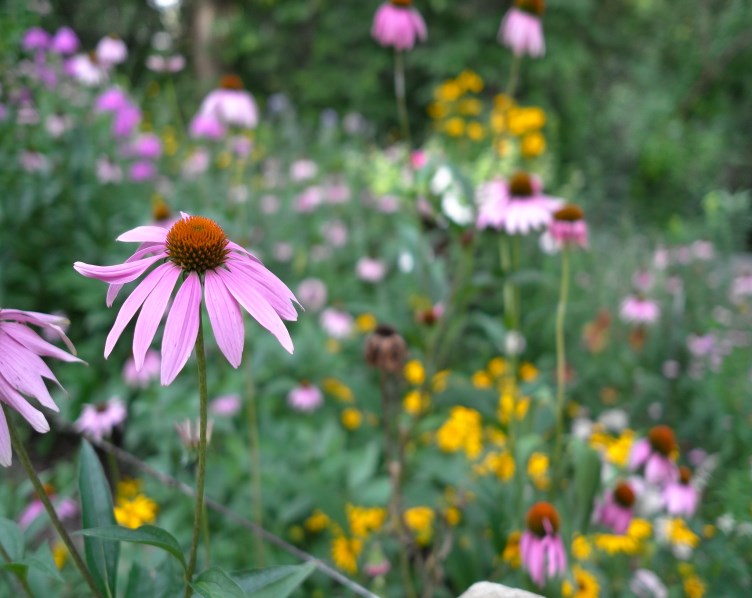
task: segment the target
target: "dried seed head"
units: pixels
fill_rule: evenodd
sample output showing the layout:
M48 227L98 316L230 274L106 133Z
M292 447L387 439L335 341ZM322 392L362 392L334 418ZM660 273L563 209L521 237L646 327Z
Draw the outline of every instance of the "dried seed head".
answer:
M407 354L407 346L404 340L393 327L381 323L366 340L364 355L367 363L386 372L395 373L401 371Z
M560 525L560 521L558 512L554 506L547 502L538 502L531 507L527 514L527 525L528 529L539 537L543 537L550 533L555 534L558 530Z

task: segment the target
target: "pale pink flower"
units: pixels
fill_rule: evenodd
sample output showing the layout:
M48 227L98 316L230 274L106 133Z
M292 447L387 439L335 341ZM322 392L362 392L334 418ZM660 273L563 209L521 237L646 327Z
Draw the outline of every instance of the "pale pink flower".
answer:
M146 62L146 67L153 72L165 73L176 73L184 69L186 63L185 58L181 55L165 56L154 54L147 57Z
M273 254L275 259L281 262L287 262L291 260L294 255L294 248L292 244L287 242L279 242L274 244L273 250Z
M713 259L716 251L712 242L703 240L697 240L691 244L690 248L695 259L703 261L707 261Z
M376 202L377 208L380 212L387 214L395 213L399 211L399 199L394 195L385 195L378 198Z
M131 101L123 90L117 87L110 87L99 94L95 100L94 105L95 112L111 112L116 113L126 107L131 105Z
M25 150L20 153L19 158L20 163L23 170L30 173L37 172L43 172L49 169L49 162L46 156L38 152Z
M297 289L297 295L301 303L306 310L317 311L321 309L326 303L328 293L325 283L319 279L313 278L307 278L300 282Z
M243 89L242 81L237 76L229 75L222 78L219 89L214 90L205 97L198 110L198 114L211 116L224 126L235 126L243 128L254 128L258 122L258 110L252 95L247 91Z
M217 397L211 402L208 409L212 414L222 416L230 417L238 413L242 405L242 401L239 395L235 394L229 394Z
M179 289L168 312L162 343L161 384L169 385L185 365L192 352L197 336L203 299L218 346L231 365L236 368L240 366L245 338L241 307L275 336L284 348L292 354L293 343L282 320L297 320L294 294L249 251L228 239L219 225L207 218L185 214L168 230L155 226L141 226L122 234L118 241L142 243L141 247L124 263L111 266L98 266L77 262L73 266L82 275L109 283L107 303L110 307L123 285L140 277L152 266L159 263L139 284L125 301L105 344L105 357L109 356L123 330L141 308L134 332L133 353L138 371L143 365L146 352L152 342L175 287L180 279Z
M573 204L567 204L554 212L553 217L549 225L549 232L553 240L561 247L574 246L578 246L584 248L588 248L588 227L584 217L583 211L577 206Z
M200 421L193 422L189 419L174 424L177 433L182 444L189 451L194 451L198 449L200 441ZM214 423L212 419L207 420L206 437L207 446L211 441Z
M124 62L127 58L128 54L127 46L123 40L116 36L106 36L98 42L96 49L96 56L99 63L107 67Z
M386 266L382 261L374 258L366 257L361 257L356 264L356 273L359 278L365 282L374 283L380 282L386 274Z
M62 389L60 383L41 357L50 357L69 362L83 362L72 354L75 350L61 327L68 321L61 317L35 312L12 309L0 309L0 401L18 412L37 432L42 433L49 431L49 425L42 412L29 403L27 397L33 397L43 406L55 412L59 411L46 386L44 380L49 380ZM0 409L0 465L7 467L12 464L12 451L8 428L4 413ZM37 326L44 330L56 333L64 342L71 353L62 350L46 341L30 328L29 325Z
M621 482L612 490L608 490L605 496L595 509L594 516L596 523L611 528L615 534L624 534L628 528L633 515L633 509L636 498L634 489L628 482Z
M280 201L276 196L267 194L261 197L260 204L260 208L263 213L268 215L275 214L279 209L280 205Z
M321 188L317 186L311 186L306 189L295 198L294 208L297 213L310 213L323 202L323 193Z
M687 346L691 354L696 357L703 357L711 355L716 347L716 341L714 333L709 333L704 335L700 335L690 334L687 338Z
M632 295L623 300L620 307L620 316L623 321L636 324L652 324L658 321L660 314L660 307L656 302L641 296L636 296Z
M538 178L523 172L517 172L508 183L500 178L480 186L477 193L479 208L476 224L477 228L493 228L504 231L509 234L527 234L550 224L554 212L565 203L560 199L542 194L542 184Z
M428 163L428 153L424 150L414 150L410 156L410 163L414 170L420 170L425 167Z
M141 121L141 111L136 105L128 104L116 112L112 124L112 134L117 138L123 138L128 137L134 133Z
M54 489L50 484L44 484L45 490L52 503L58 518L62 521L70 519L76 516L79 512L78 505L72 498L64 498L58 499ZM19 527L23 530L28 529L40 515L44 514L46 510L44 505L36 493L34 497L24 510L19 517L18 522Z
M324 193L327 203L337 205L347 203L351 197L351 191L349 186L343 181L338 180L334 180L329 182L324 188Z
M645 293L651 289L654 283L654 277L648 270L639 270L634 273L632 279L632 284L637 291L641 293Z
M427 30L425 22L419 12L411 6L411 0L389 0L380 6L376 11L371 31L372 37L383 47L393 47L399 51L411 50L418 40L423 41L427 40Z
M315 177L318 172L318 166L313 160L305 159L300 159L293 162L290 167L290 178L294 181L299 182L309 180Z
M65 64L65 71L67 74L86 86L96 86L106 81L108 76L105 68L93 59L90 54L76 54L67 60Z
M190 124L189 131L192 138L203 138L215 140L223 137L226 131L224 127L218 119L213 114L203 114L199 112L195 115Z
M51 40L50 34L40 27L32 27L25 32L22 39L22 48L26 51L41 51L45 50L49 47Z
M59 138L67 130L71 127L71 120L68 116L56 114L50 114L45 121L45 129L52 138Z
M630 581L629 586L632 592L639 598L668 598L669 593L666 587L654 572L646 569L637 569L634 573Z
M391 569L391 565L389 561L384 557L382 560L376 563L371 564L371 563L365 565L363 569L366 575L370 577L378 577L386 575Z
M145 133L140 135L129 144L126 150L126 155L147 159L155 159L160 157L162 152L162 144L160 138L156 135L152 133Z
M543 11L543 0L516 0L514 7L510 8L502 21L498 35L499 42L510 48L515 55L519 56L528 55L532 57L542 57L545 53L545 41L540 17Z
M635 471L644 465L645 480L651 484L663 486L675 480L677 473L676 467L671 457L676 450L676 442L673 430L666 425L657 425L650 430L647 438L639 440L633 445L630 455L630 468Z
M100 183L116 183L122 181L122 170L119 165L111 161L106 157L100 157L96 163L96 172L97 178Z
M323 394L319 388L304 381L298 386L294 388L288 393L287 398L288 404L295 410L306 412L312 412L319 408L323 402Z
M320 320L321 325L325 332L332 338L340 340L348 337L352 333L354 321L351 315L344 311L333 308L328 308L321 313Z
M699 494L698 490L691 482L692 477L691 472L688 467L682 466L679 469L679 474L678 479L673 481L666 485L663 492L663 497L667 512L673 515L688 517L692 517L697 509L699 498Z
M131 165L129 169L129 179L135 182L141 182L151 180L155 178L157 174L157 170L155 166L152 162L145 160L139 160Z
M547 579L555 578L566 572L567 563L565 547L559 533L559 516L557 511L550 503L540 502L533 505L529 510L527 516L527 528L520 539L520 557L522 566L529 574L534 583L540 587L545 585Z
M207 170L210 164L210 153L206 148L198 147L191 153L183 164L181 171L185 178L192 180L197 178Z
M343 247L346 245L348 238L348 231L347 226L343 221L336 219L332 219L322 225L321 230L324 237L331 246L337 248Z
M78 50L80 43L76 33L69 27L63 26L57 30L51 41L50 50L55 53L65 55L74 53Z
M247 137L243 135L235 135L230 140L230 147L234 154L240 157L247 157L250 153L253 147L252 141Z
M161 363L160 355L157 351L150 349L146 353L140 370L136 368L135 360L131 357L128 358L125 364L122 375L125 382L128 386L135 388L147 388L151 383L159 378Z
M73 426L80 432L88 434L97 440L110 436L115 428L123 423L127 416L127 411L125 406L119 398L115 397L106 402L94 404L85 404L79 417Z

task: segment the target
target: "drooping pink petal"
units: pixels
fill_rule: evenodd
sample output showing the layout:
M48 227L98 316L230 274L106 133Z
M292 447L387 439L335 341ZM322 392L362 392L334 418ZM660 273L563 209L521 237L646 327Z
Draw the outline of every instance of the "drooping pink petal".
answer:
M136 242L165 243L169 230L162 227L156 226L139 226L120 235L116 240L123 242Z
M1 374L0 377L0 394L5 402L19 413L37 432L42 433L49 431L49 425L44 416L40 411L30 405L25 398L14 389L5 379Z
M74 263L74 269L84 276L97 279L105 282L122 284L133 281L143 274L152 264L166 256L166 252L162 252L155 256L130 263L126 263L109 266L99 266L87 264L80 262Z
M128 297L123 304L113 326L106 340L104 355L106 359L110 354L123 331L138 310L157 284L168 270L175 268L170 262L159 266L146 277L133 291Z
M3 410L0 408L0 466L9 467L12 463L12 451L8 427Z
M227 288L240 305L245 309L264 327L272 333L289 353L293 353L293 343L287 330L278 314L263 296L250 285L240 283L236 272L225 270L219 270L218 273Z
M161 385L168 385L172 382L188 360L196 340L199 325L201 296L201 284L197 273L191 272L182 285L177 294L168 315L165 327L162 346Z
M180 268L168 263L162 266L166 267L163 275L145 301L143 305L135 326L133 342L133 353L136 370L140 371L144 363L146 353L153 340L157 329L171 296L174 287L181 273Z
M251 252L240 245L232 241L228 241L227 248L232 250L246 255L256 262L261 264L261 261Z
M162 244L152 244L150 243L142 246L127 259L124 263L128 263L133 262L147 256L147 255L162 252L164 248ZM107 291L106 298L106 303L107 307L111 307L124 284L110 284Z
M244 283L254 287L258 292L273 308L283 319L297 321L298 313L290 301L297 301L291 291L273 274L261 265L256 265L246 260L240 261L233 259L229 259L228 264L236 275L241 275L248 280Z
M76 356L76 350L72 343L65 333L61 326L69 323L66 317L37 312L12 309L0 309L0 320L8 319L18 322L24 322L32 324L54 332L59 335L70 352Z
M55 376L39 356L25 349L21 345L0 330L0 361L3 365L2 374L7 384L20 393L32 396L38 400L42 405L55 411L59 410L52 398L41 376L51 379L60 386Z
M2 329L15 340L38 355L51 357L68 362L76 362L85 363L80 359L64 351L41 338L39 335L29 328L20 324L13 322L7 322L2 324Z
M215 271L210 270L205 273L205 299L207 310L215 338L220 349L234 369L240 366L244 343L244 327L240 307L226 287L221 278Z

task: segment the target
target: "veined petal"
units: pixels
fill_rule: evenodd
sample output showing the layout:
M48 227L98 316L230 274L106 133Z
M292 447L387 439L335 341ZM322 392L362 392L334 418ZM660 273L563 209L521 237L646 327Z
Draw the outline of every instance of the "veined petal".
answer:
M46 377L61 386L49 368L39 356L25 348L6 334L0 332L0 361L3 365L3 375L7 384L20 393L32 396L38 400L41 404L55 411L59 410L52 398L42 378Z
M273 308L283 319L296 321L298 316L297 312L291 301L298 301L289 289L272 273L264 267L259 265L254 268L252 263L246 260L240 261L232 259L228 261L228 266L234 274L240 274L249 279L245 284L254 286L257 291Z
M84 363L81 359L68 353L46 341L31 329L24 325L13 322L7 322L0 325L0 329L7 333L11 337L28 349L39 355L56 358L68 362L79 362Z
M243 254L249 257L254 261L260 264L261 262L256 256L246 249L240 245L232 241L228 240L227 247L232 250Z
M3 397L3 401L18 412L37 432L44 433L49 431L49 425L43 414L38 410L30 405L24 397L8 384L6 380L0 374L0 393Z
M130 263L126 263L109 266L99 266L87 264L80 262L74 263L74 269L84 276L97 279L109 283L118 283L122 284L133 281L140 276L156 261L166 256L166 252L162 252L155 256Z
M9 432L3 410L0 408L0 466L9 467L12 463L12 452Z
M214 335L220 349L234 369L240 366L244 343L244 328L242 316L239 305L226 287L219 274L214 271L210 270L205 273L205 299L207 310Z
M154 226L139 226L120 235L116 240L123 242L138 242L161 243L165 243L169 230L162 227Z
M181 273L180 267L172 267L167 269L152 291L144 302L135 327L133 342L133 353L136 370L140 371L143 366L146 353L151 344L170 298L174 287Z
M124 263L128 263L133 262L154 253L162 253L164 250L164 244L148 244L147 246L141 247L128 258ZM106 303L107 307L111 307L115 299L124 285L122 284L110 284L107 291L106 298Z
M53 331L59 335L70 352L75 355L76 351L74 346L65 333L61 326L69 323L68 319L62 316L58 316L44 313L11 309L0 309L0 321L5 320L29 323Z
M289 353L293 353L293 344L290 336L280 317L267 300L252 287L239 281L236 272L225 270L219 270L218 273L227 288L240 305L245 309L264 327L272 333Z
M151 272L133 291L128 297L123 304L113 326L106 340L104 355L107 359L124 329L130 321L165 273L171 269L177 269L175 265L171 263L166 263L161 265Z
M201 284L198 274L192 272L184 282L177 294L167 317L163 338L162 347L161 384L168 385L172 382L188 360L195 343L198 331L200 314L201 294Z

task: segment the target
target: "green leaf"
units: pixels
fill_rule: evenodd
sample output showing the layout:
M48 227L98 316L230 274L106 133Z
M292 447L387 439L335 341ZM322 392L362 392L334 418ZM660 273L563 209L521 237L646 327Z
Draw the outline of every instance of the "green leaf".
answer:
M191 585L195 591L205 598L245 598L246 595L242 588L226 573L218 568L212 567L199 575Z
M234 573L233 577L248 596L255 598L285 598L304 582L307 577L315 570L315 564L310 562L299 565L286 565Z
M84 536L109 540L142 544L154 546L166 551L177 559L185 570L184 554L178 542L170 533L163 529L152 525L144 525L135 530L117 525L82 530L76 533Z
M124 598L140 598L143 596L148 596L152 591L153 582L149 574L148 570L137 562L134 562L131 568L128 576Z
M587 530L591 517L593 502L599 486L601 471L601 462L597 452L579 439L572 439L569 448L574 468L575 510L575 528L584 534Z
M29 569L37 571L62 583L63 579L56 565L48 543L43 543L35 553L31 556L26 558L22 562L28 565Z
M109 485L96 453L88 442L83 440L80 459L79 486L82 510L82 527L86 529L115 525L112 497ZM118 542L101 540L97 538L85 538L85 553L87 564L97 584L105 596L116 597L117 566L119 558L120 546Z
M348 488L356 488L371 478L374 474L376 470L380 453L378 443L372 442L353 452L350 451L348 475Z
M19 561L23 558L24 552L24 538L22 533L15 522L0 516L0 543L12 561Z

